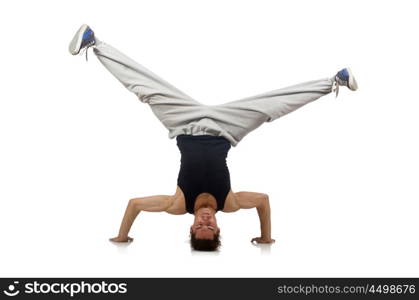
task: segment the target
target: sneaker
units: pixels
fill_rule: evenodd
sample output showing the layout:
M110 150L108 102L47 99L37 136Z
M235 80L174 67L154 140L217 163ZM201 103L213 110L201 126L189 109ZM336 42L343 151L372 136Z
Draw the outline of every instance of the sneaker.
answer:
M85 24L80 27L80 28L76 33L71 42L69 46L69 51L72 55L76 55L79 54L82 49L88 50L87 49L92 46L96 43L94 34L93 30L87 25ZM87 58L87 51L86 53L86 60Z
M337 73L334 78L335 82L334 83L334 91L336 91L336 97L337 97L339 90L339 86L345 86L349 88L350 90L355 91L358 89L358 86L354 76L353 75L350 69L351 68L344 68Z

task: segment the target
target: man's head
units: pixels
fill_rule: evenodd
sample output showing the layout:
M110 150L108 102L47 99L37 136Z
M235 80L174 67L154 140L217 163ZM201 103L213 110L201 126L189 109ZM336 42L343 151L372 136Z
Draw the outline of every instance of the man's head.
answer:
M218 226L215 215L215 210L209 207L203 207L195 211L195 217L194 222L190 229L191 239L191 247L196 250L205 251L215 251L220 246L220 242L219 238L220 230Z

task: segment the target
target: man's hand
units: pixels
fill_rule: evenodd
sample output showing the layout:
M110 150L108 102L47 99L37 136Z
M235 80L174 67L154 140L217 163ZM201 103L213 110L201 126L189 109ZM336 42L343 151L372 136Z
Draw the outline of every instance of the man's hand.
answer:
M252 244L253 243L255 242L259 244L270 244L275 242L275 240L270 238L269 238L256 237L251 240Z
M126 237L121 237L117 236L117 237L109 239L110 241L115 242L121 243L132 242L133 240L134 239L128 236Z

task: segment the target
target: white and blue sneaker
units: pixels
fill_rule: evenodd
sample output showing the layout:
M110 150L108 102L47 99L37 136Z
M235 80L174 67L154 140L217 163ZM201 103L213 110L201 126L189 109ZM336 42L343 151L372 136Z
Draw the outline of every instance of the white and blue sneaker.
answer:
M76 33L69 45L69 51L72 55L76 55L79 54L82 49L86 52L86 59L87 61L87 49L92 46L96 44L95 36L93 31L88 25L84 24L80 28Z
M350 90L354 91L358 89L358 85L350 69L351 68L344 68L337 73L334 78L334 87L333 89L336 93L336 97L338 96L339 88L339 86L345 86L349 88Z

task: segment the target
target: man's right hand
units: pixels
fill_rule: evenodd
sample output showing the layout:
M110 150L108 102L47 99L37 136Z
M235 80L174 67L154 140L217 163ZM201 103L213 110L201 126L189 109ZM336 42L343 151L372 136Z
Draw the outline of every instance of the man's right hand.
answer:
M258 244L271 244L275 242L275 240L270 238L269 238L256 237L251 240L251 243L255 243L254 242Z
M110 241L115 242L121 243L132 242L133 240L134 239L128 236L126 237L121 237L117 236L117 237L109 239Z

